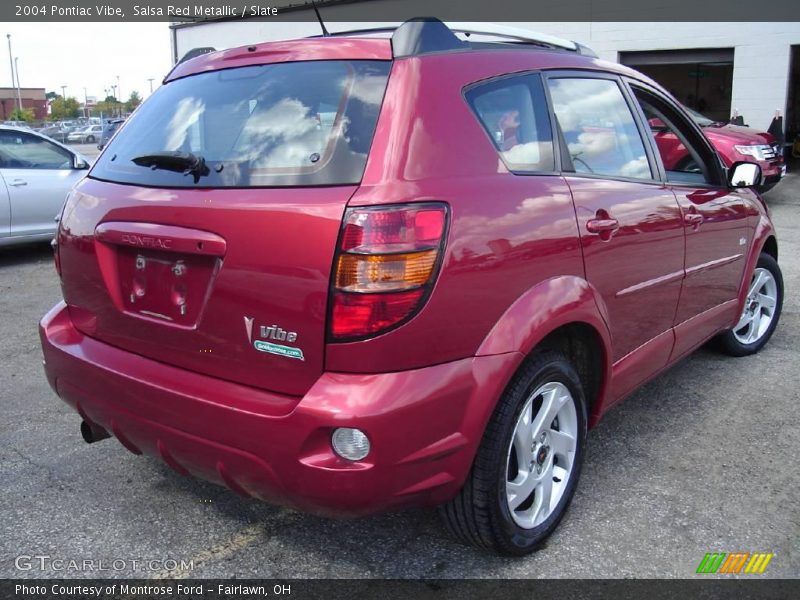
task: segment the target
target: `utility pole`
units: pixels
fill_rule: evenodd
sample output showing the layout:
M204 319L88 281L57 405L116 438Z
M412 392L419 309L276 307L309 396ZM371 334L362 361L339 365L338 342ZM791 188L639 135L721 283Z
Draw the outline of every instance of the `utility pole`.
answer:
M150 87L150 92L152 95L153 89L153 84L154 78L148 78L149 83Z
M88 106L88 100L87 89L88 88L84 87L84 99L85 97L84 106L84 116L88 119L89 115Z
M18 57L15 57L14 62L16 74L16 78L17 98L19 106L21 112L22 108L21 91L18 62Z
M12 83L12 87L15 87L15 73L11 42L11 34L7 34L9 53L9 58L11 71ZM18 109L21 113L22 108L21 103L18 96Z
M118 75L116 76L117 82L117 88L119 95L120 106L119 107L119 117L123 116L122 115L122 102L123 102L121 89L120 82L120 76Z

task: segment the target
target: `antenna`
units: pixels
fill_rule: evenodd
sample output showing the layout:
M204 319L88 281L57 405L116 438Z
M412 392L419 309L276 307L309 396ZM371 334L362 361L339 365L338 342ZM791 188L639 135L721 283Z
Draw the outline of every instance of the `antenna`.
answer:
M318 9L314 0L310 0L315 13L320 25L322 31L323 37L329 37L330 35L322 19Z

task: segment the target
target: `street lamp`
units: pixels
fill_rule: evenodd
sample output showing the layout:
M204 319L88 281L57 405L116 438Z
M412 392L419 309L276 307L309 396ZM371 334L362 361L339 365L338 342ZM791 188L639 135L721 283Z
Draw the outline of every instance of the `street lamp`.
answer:
M152 95L153 89L153 84L154 78L148 78L149 83L150 87L150 92Z
M15 57L14 62L16 74L16 81L17 85L16 86L17 96L19 107L21 112L22 108L22 104L21 95L19 72L18 61L19 57Z
M85 97L84 106L84 116L88 119L89 115L88 106L88 100L87 89L88 88L84 87L84 99Z
M9 53L9 58L11 71L12 83L12 87L15 87L15 72L13 56L11 42L11 34L7 34ZM19 92L18 94L17 100L18 102L18 109L20 113L22 109L21 102Z
M117 87L119 95L120 104L119 111L119 117L123 116L122 115L122 95L120 83L120 76L118 75L116 76L117 82Z

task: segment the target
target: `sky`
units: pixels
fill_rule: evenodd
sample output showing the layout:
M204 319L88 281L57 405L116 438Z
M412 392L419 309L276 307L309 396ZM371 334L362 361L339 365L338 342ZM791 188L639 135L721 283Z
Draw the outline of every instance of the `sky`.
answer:
M167 22L141 23L110 23L0 23L0 87L11 87L11 70L6 34L11 34L12 51L18 62L21 87L43 87L61 94L61 86L66 85L66 95L84 101L84 86L88 96L95 96L100 101L105 97L104 89L116 85L118 76L123 100L127 100L132 90L136 90L144 99L151 93L148 78L154 78L153 89L157 87L171 67L170 31Z

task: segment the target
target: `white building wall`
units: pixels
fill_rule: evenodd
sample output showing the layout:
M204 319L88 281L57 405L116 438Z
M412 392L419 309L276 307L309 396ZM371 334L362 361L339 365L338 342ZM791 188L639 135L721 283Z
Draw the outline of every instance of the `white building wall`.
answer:
M602 59L617 62L620 52L710 48L735 48L731 107L741 113L749 125L760 129L767 129L776 109L785 111L786 105L791 45L800 45L800 22L724 23L686 23L664 22L641 23L619 22L578 22L572 23L530 22L526 23L501 23L509 26L525 28L574 40L593 48ZM314 22L295 22L236 20L180 28L176 30L176 50L179 57L194 47L212 46L218 49L260 42L301 37L319 34L319 25ZM328 22L328 28L333 31L366 27L364 23L344 23Z

